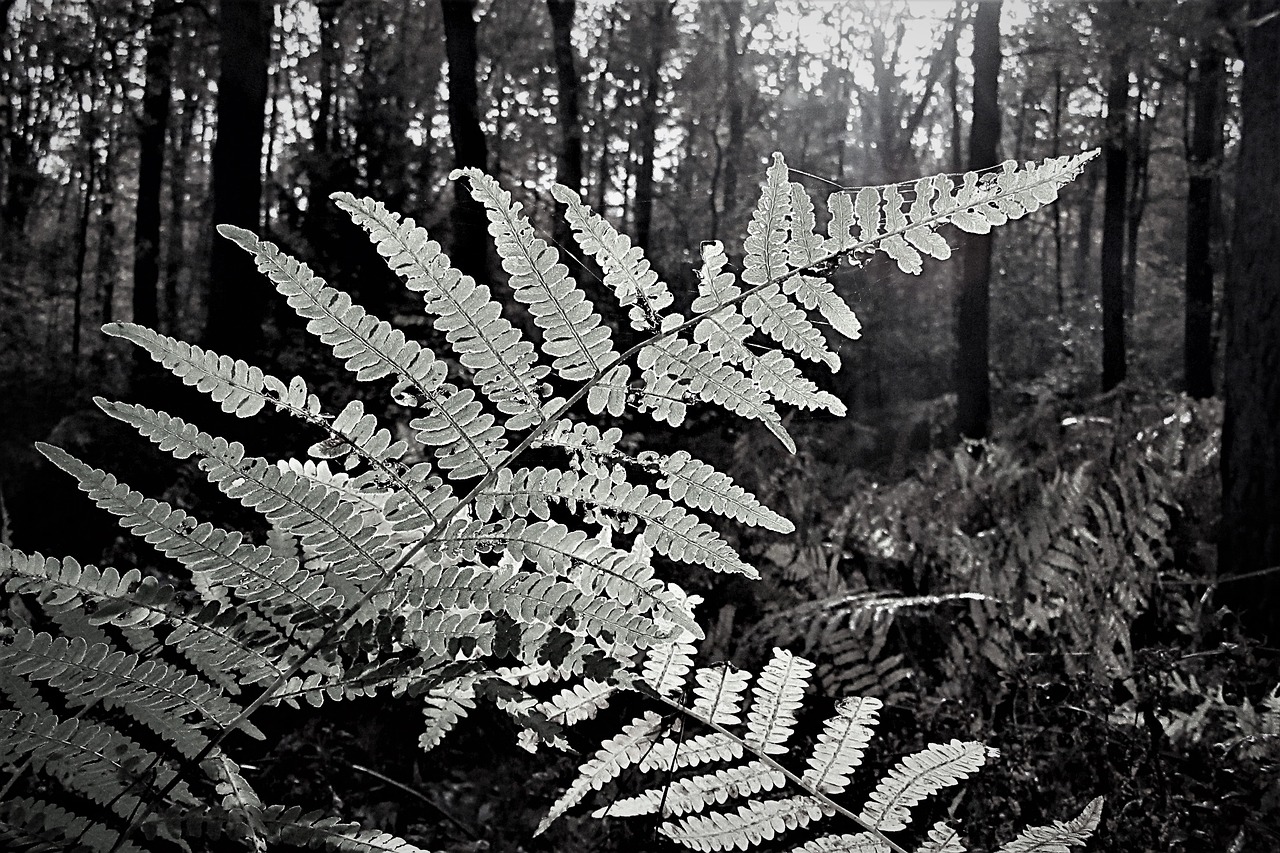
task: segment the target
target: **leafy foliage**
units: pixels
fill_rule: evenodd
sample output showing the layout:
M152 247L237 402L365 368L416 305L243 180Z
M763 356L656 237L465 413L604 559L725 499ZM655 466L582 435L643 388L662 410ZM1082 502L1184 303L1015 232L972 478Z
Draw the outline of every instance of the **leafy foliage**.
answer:
M141 849L154 840L206 837L257 850L275 842L337 850L413 851L404 840L296 808L264 804L224 744L232 732L262 737L250 718L263 704L316 704L382 693L420 702L426 723L419 743L429 749L483 697L521 724L525 745L564 744L562 729L600 711L619 687L636 686L715 731L685 744L663 735L663 718L647 711L604 742L547 820L629 768L656 770L655 760L690 768L755 755L753 763L694 777L671 800L686 815L662 831L694 849L745 847L840 810L878 839L905 826L916 803L976 771L989 754L980 744L956 741L914 753L883 777L858 816L834 804L867 746L880 702L870 697L846 700L823 727L802 778L772 757L790 752L812 664L780 650L758 679L743 717L749 674L726 667L692 667L693 599L665 577L673 563L697 564L719 573L757 575L699 512L784 532L792 525L718 470L686 453L620 452L619 434L571 418L580 400L592 415L638 411L678 425L691 405L704 401L759 421L791 449L778 404L843 411L839 402L802 376L791 355L837 368L840 364L809 312L817 310L837 331L856 339L858 321L822 276L841 260L884 251L906 268L919 264L918 248L945 258L944 223L978 231L1046 202L1083 167L1087 154L965 179L957 191L946 177L922 181L907 212L894 186L833 199L830 237L816 236L812 203L775 156L748 232L742 285L727 270L722 246L708 245L692 317L675 313L669 291L630 242L563 188L555 189L581 244L606 270L605 286L630 313L633 341L610 328L508 192L478 170L455 172L484 207L510 286L539 331L536 350L482 286L457 272L425 231L371 200L334 196L414 291L473 382L455 385L447 359L370 313L270 242L228 225L218 231L241 248L358 383L389 380L393 403L413 412L408 442L355 399L332 416L300 376L281 380L246 362L128 323L105 327L240 419L275 410L302 421L316 436L308 461L272 461L165 411L99 399L100 408L179 460L191 460L210 483L270 527L267 543L190 517L56 447L39 448L99 506L187 573L173 581L0 548L0 583L25 604L11 607L1 646L0 753L12 767L5 796L27 775L31 795L4 802L0 831L26 845L71 842L96 850ZM780 787L786 779L807 793L784 799L751 799L732 813L707 808ZM518 467L532 447L562 463ZM674 699L692 669L692 704ZM37 798L53 783L68 808ZM768 338L779 345L758 356L746 344ZM535 687L570 681L541 701Z

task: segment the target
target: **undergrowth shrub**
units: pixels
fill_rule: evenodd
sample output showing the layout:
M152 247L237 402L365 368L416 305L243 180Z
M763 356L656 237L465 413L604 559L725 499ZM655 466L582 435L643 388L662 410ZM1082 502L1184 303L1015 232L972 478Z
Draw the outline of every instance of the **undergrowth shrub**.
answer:
M804 376L792 356L838 369L840 360L810 314L854 340L860 324L826 277L839 264L886 253L907 273L951 253L942 225L980 233L1049 204L1092 154L974 173L832 194L825 237L817 233L813 201L775 155L748 231L740 278L719 243L704 243L696 296L686 317L638 249L565 187L554 187L579 245L604 271L601 290L626 310L626 328L611 328L506 190L476 169L455 172L483 207L510 287L533 329L513 324L487 286L459 273L422 228L371 200L333 196L413 292L457 361L450 361L366 311L273 244L226 225L219 232L255 257L259 269L357 382L381 382L408 417L408 436L391 431L358 397L332 413L302 377L278 377L245 362L124 322L105 326L238 418L278 411L297 419L314 440L306 459L271 460L166 412L99 398L99 408L178 460L191 462L224 496L259 515L270 531L261 538L194 517L51 445L39 449L100 507L182 569L179 575L109 568L0 547L0 581L10 595L0 645L1 840L15 849L123 850L312 848L413 851L408 840L299 807L263 803L252 784L254 769L236 760L247 739L262 739L256 713L388 696L421 710L420 748L430 750L482 701L511 716L527 749L569 746L570 729L612 704L649 704L599 745L542 825L627 771L657 774L650 787L598 811L657 816L663 835L694 850L744 849L801 829L798 851L963 850L934 796L976 772L995 752L975 741L949 740L876 765L876 778L852 785L884 704L874 696L847 697L830 709L808 694L814 664L777 648L757 677L728 665L696 666L697 598L677 584L685 564L749 578L759 575L703 517L712 515L786 534L794 525L722 473L688 453L630 449L593 419L638 413L678 427L692 406L711 404L758 423L794 452L779 405L844 414L844 404ZM1025 830L1001 851L1061 850L1083 842L1099 824L1100 798L1071 820ZM808 827L836 814L856 831L815 834ZM827 692L849 687L835 669L823 677ZM928 812L929 829L911 833L913 812Z

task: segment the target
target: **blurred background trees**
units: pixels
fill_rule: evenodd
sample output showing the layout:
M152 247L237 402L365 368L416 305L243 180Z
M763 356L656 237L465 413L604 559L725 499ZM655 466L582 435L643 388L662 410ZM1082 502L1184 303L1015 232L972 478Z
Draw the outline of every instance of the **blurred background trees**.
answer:
M818 438L794 460L717 422L695 419L689 427L714 458L729 441L748 486L779 491L815 549L837 549L867 510L855 488L900 496L924 480L937 490L913 506L927 517L943 498L974 501L983 476L1008 476L993 493L1034 471L1062 489L1080 450L1072 429L1135 423L1130 410L1160 399L1161 418L1180 417L1176 395L1226 401L1221 471L1177 517L1196 520L1176 548L1190 577L1244 576L1222 588L1258 636L1280 634L1280 458L1280 79L1280 13L1275 0L1129 0L1101 3L1020 2L850 3L763 0L0 0L0 490L13 543L96 559L115 546L115 532L81 506L71 487L47 482L30 443L41 438L116 453L89 403L92 394L138 393L163 406L171 389L97 331L105 320L135 320L246 359L320 372L243 254L212 235L218 221L256 229L364 303L431 342L413 304L326 198L335 189L370 195L425 225L465 271L501 290L481 211L446 178L453 167L478 166L496 174L560 247L586 287L599 272L581 261L547 189L554 180L574 186L642 246L679 298L691 299L700 241L719 238L735 258L770 151L780 150L813 192L824 193L1102 147L1104 152L1055 205L986 239L965 239L959 259L908 277L885 263L839 270L836 284L864 323L864 340L840 347L844 371L822 382L850 405L849 419L795 424ZM962 435L1021 445L1021 466L985 468L984 446L942 486L914 468ZM722 609L712 640L726 651L738 617ZM283 433L263 439L280 454L304 452L305 440ZM969 531L970 518L930 539L927 550ZM930 591L915 562L899 589ZM188 484L164 480L155 487L189 498ZM1214 455L1221 422L1206 402ZM1096 464L1120 465L1113 441Z

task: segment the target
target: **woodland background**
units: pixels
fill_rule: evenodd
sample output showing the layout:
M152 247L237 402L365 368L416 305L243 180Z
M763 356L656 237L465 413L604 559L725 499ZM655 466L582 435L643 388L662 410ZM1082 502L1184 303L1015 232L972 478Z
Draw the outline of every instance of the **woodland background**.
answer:
M123 536L30 448L47 439L188 507L213 500L187 472L167 472L113 429L89 402L96 393L179 410L199 404L97 331L102 322L125 319L316 380L335 405L351 395L239 251L213 235L214 222L251 227L429 344L433 333L360 234L326 199L336 189L372 196L425 225L477 279L501 284L480 212L446 178L453 167L478 166L497 176L568 252L574 247L547 191L554 180L574 186L641 245L676 293L689 297L701 240L723 240L735 256L770 152L779 150L815 194L1103 147L1104 151L1056 203L912 278L883 260L837 272L838 288L863 321L863 340L840 347L844 370L822 383L850 406L846 420L794 418L801 452L787 457L770 438L705 413L670 435L643 421L618 424L653 447L686 448L724 468L798 525L786 541L728 532L767 578L757 586L690 578L706 601L706 657L756 665L777 644L817 660L824 692L881 695L902 751L954 736L984 739L1005 755L957 804L980 845L1022 826L1072 814L1097 793L1109 799L1096 850L1260 850L1280 845L1280 706L1275 697L1280 616L1280 348L1280 6L1275 2L855 3L689 0L0 0L0 478L5 540L20 548L145 568L160 561ZM255 769L293 801L342 810L443 849L657 849L650 835L582 818L534 840L530 831L573 762L520 754L500 713L482 712L430 757L413 745L413 709L384 701L378 711L327 708L265 751ZM200 408L197 418L279 456L302 455L310 439L285 432L252 435ZM568 253L568 261L588 286L597 272Z

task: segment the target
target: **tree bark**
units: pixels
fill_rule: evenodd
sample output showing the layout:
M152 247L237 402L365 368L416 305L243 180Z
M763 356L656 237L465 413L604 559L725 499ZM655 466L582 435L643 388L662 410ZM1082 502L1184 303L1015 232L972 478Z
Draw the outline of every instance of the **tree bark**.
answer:
M1221 44L1224 4L1220 0L1208 14L1198 51L1193 92L1189 93L1194 109L1190 143L1187 155L1189 176L1186 208L1184 354L1184 384L1187 395L1199 399L1209 398L1214 394L1212 323L1215 270L1213 266L1212 251L1223 149L1223 108L1225 93L1225 55Z
M1224 418L1222 448L1223 515L1219 538L1219 575L1243 575L1280 566L1280 262L1280 218L1275 207L1275 192L1280 183L1280 20L1280 0L1254 0L1247 6L1252 25L1247 28L1241 101L1242 117L1232 254L1225 301ZM1220 598L1240 613L1248 629L1275 642L1280 636L1280 573L1275 572L1231 582L1221 588Z
M477 42L476 0L441 0L448 67L448 110L455 168L488 168L487 144L481 127L477 78L478 53ZM471 198L464 182L456 181L454 187L451 258L456 268L480 282L488 278L489 240L483 206Z
M580 92L581 86L572 39L573 24L575 12L575 0L547 0L552 27L552 43L558 86L557 117L561 134L561 145L557 162L557 181L575 192L580 192L583 179L583 131L580 114ZM573 245L572 228L564 218L564 206L557 202L554 235L563 252L571 252ZM569 264L570 268L581 271L577 264Z
M637 133L639 140L639 155L636 169L635 204L635 244L647 255L650 249L654 187L654 162L662 83L661 72L666 53L670 27L673 18L674 4L669 0L663 0L649 7L649 51L645 62L641 108Z
M957 330L957 427L963 437L980 440L988 435L991 413L989 367L989 294L992 247L992 234L964 234L963 247L963 270L958 305ZM973 115L968 144L970 172L996 166L1001 125L998 97L998 85L1001 59L1000 48L1000 1L980 3L974 22L973 64L974 68Z
M1129 80L1127 46L1113 50L1110 59L1110 73L1106 101L1105 183L1102 247L1101 252L1101 291L1103 348L1102 357L1102 391L1109 391L1123 381L1126 375L1126 347L1124 275L1126 209L1127 201L1126 180L1128 171L1127 122Z
M172 63L172 52L176 27L175 0L157 0L153 8L147 37L142 112L138 125L139 167L135 219L132 307L133 322L153 328L159 326L159 296L158 292L161 226L161 199L166 137L170 114ZM141 365L143 357L150 362L144 351L138 350L136 362Z
M261 174L273 8L271 0L222 0L219 13L220 38L218 92L216 116L217 132L212 157L213 224L230 224L257 232L260 226ZM258 353L262 340L262 323L268 303L268 286L257 272L252 257L228 240L219 238L213 241L208 299L208 319L203 341L214 351L250 358Z

